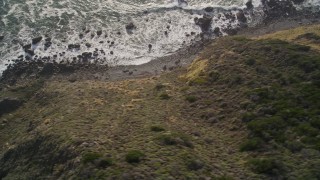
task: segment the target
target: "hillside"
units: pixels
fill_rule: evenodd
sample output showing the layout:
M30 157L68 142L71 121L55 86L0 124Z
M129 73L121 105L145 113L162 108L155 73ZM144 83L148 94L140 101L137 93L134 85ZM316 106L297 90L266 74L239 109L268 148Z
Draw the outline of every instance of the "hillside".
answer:
M0 110L0 179L228 179L320 179L320 149L320 60L319 25L314 25L249 39L244 37L223 37L209 44L198 56L188 68L181 67L157 76L112 81L89 78L73 78L72 74L46 76L20 71L19 78L14 81L2 80L0 99Z

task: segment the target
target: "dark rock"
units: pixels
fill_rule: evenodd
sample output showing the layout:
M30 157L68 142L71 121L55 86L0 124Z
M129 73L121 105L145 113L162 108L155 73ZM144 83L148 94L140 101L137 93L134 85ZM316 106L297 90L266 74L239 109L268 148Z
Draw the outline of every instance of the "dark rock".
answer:
M52 75L54 72L54 64L52 63L46 63L42 69L40 73L42 75Z
M121 35L121 32L117 32L117 35Z
M245 16L243 11L239 11L236 15L236 16L238 20L238 21L243 23L247 22L247 18Z
M32 39L32 44L37 44L42 40L42 36Z
M74 45L73 44L69 44L68 47L69 51L70 50L74 48Z
M4 36L0 36L0 40L1 42L4 38Z
M227 33L229 35L236 35L238 32L238 30L233 28L226 28L222 30Z
M83 34L79 34L79 38L81 39L85 36Z
M193 35L197 34L194 32L189 33L192 35Z
M24 51L31 56L34 56L35 54L33 50L29 49Z
M134 24L132 22L128 24L125 26L125 27L127 31L130 30L132 30L136 28Z
M252 0L250 0L245 4L247 8L248 9L250 10L253 9L254 5L253 7Z
M292 2L292 0L281 0L283 1L275 0L263 0L260 2L262 2L264 9L264 11L267 17L265 20L266 21L273 20L271 19L276 19L280 17L287 17L291 15L293 15L297 13L297 11ZM296 3L301 2L301 0L297 0Z
M300 4L304 2L306 0L293 0L291 1L295 4Z
M90 48L91 46L91 44L89 43L84 44L86 45L86 47Z
M23 48L25 51L31 49L32 45L30 44L26 44L28 45L24 45Z
M52 42L48 41L44 43L44 50L47 50L52 44Z
M98 30L100 31L97 31L97 35L100 36L102 35L102 30Z
M13 111L19 108L23 103L21 100L14 98L3 98L5 99L0 99L0 116L6 113L12 112Z
M166 30L164 33L167 37L168 33Z
M112 51L110 51L110 54L113 55L115 53Z
M104 43L104 41L99 41L100 44Z
M206 7L204 10L207 12L213 12L214 8L212 7Z
M150 43L148 46L149 50L153 49L152 48L152 45Z
M207 32L211 27L212 17L208 16L209 15L205 15L201 18L195 18L195 24L199 26L200 26L200 27L203 32Z
M217 36L221 36L222 34L219 27L215 27L213 31L213 33Z

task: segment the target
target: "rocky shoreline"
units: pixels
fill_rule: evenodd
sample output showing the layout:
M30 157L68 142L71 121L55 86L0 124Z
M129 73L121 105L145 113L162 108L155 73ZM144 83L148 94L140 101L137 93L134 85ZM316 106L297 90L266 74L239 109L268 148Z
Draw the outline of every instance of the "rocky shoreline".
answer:
M193 43L189 46L185 47L170 55L155 59L145 64L139 65L119 66L109 67L95 58L99 53L106 53L97 49L93 52L83 52L79 57L74 57L72 61L67 60L58 62L54 60L58 55L51 57L46 57L38 58L34 53L33 46L42 41L45 41L44 46L48 47L52 44L50 37L40 37L32 39L32 44L24 45L23 48L28 55L26 56L27 60L23 60L24 57L20 56L3 73L0 80L1 84L14 85L19 79L30 78L49 77L54 76L64 78L69 77L71 82L77 79L86 79L115 80L142 77L153 75L157 75L163 72L169 71L190 64L199 52L211 41L212 35L217 36L222 36L220 29L212 29L210 25L211 21L210 16L204 15L203 18L195 19L195 23L201 27L203 33L198 35L200 40ZM260 25L253 27L244 26L238 29L230 29L228 34L231 35L258 36L276 31L283 30L303 25L319 23L320 16L318 13L314 13L307 11L300 12L294 11L293 6L286 5L285 7L278 3L270 4L270 2L265 2L267 8L265 10L269 14ZM80 49L80 45L75 44L71 44L67 46L69 50ZM131 23L125 26L129 33L135 28L135 24ZM238 13L236 18L245 23L246 21L244 14ZM247 10L250 10L250 3L247 3ZM103 32L97 31L97 35L101 36ZM63 56L64 52L60 52L59 56ZM153 46L149 44L149 50ZM210 12L209 7L205 10ZM297 13L295 16L293 13Z

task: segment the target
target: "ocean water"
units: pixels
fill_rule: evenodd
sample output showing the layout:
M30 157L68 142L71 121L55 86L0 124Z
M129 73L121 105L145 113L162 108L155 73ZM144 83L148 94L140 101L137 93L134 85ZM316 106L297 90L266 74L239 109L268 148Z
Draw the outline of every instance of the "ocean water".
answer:
M117 65L140 64L145 63L155 58L168 54L173 53L180 48L189 44L198 39L201 32L200 27L195 24L194 18L201 17L204 13L203 9L207 7L214 7L214 11L210 14L213 16L212 28L219 27L220 29L237 27L241 24L237 20L233 21L221 17L226 12L234 14L245 7L246 0L186 0L186 2L179 0L0 0L0 35L5 37L0 42L0 72L4 70L8 64L12 63L17 57L28 56L24 51L22 46L31 43L31 39L40 36L44 38L40 43L32 46L37 58L50 57L56 61L70 61L84 52L92 52L96 51L96 56L89 60L110 65ZM246 14L249 26L253 26L262 20L258 17L263 17L263 13L260 0L253 0L252 2L254 9ZM303 5L315 8L315 10L319 10L320 0L306 0ZM52 45L48 48L44 48L45 37L51 38ZM133 22L135 29L131 32L127 32L125 25ZM74 49L68 50L68 44L79 44L81 49ZM96 32L102 30L102 35L98 36ZM85 45L90 43L91 47Z

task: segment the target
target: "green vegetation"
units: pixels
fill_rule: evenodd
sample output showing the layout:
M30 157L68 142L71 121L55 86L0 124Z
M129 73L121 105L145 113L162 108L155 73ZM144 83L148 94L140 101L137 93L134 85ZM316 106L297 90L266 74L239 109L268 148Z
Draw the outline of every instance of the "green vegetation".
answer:
M165 100L167 100L171 98L167 93L163 93L159 95L160 99Z
M126 156L126 161L129 163L139 163L145 155L141 151L135 150L131 150L133 151L129 151Z
M259 159L250 159L252 160L248 161L248 165L251 167L254 172L259 173L263 173L273 175L278 175L284 173L283 170L284 166L275 160L273 159L261 158Z
M84 164L88 163L92 163L96 160L102 157L102 155L98 153L92 152L87 152L89 153L85 153L82 157L82 161Z
M94 179L228 179L319 179L320 152L320 54L313 39L320 34L312 31L315 35L305 35L299 38L281 33L283 40L269 39L254 40L243 37L224 37L207 46L188 68L180 67L156 77L134 78L134 73L130 79L115 81L101 81L82 74L75 82L71 83L62 74L54 75L45 81L26 78L11 86L5 85L0 87L2 97L17 97L25 102L19 109L3 115L0 119L0 179L45 179L49 177L55 179L71 179L75 178ZM53 137L41 140L40 136ZM309 32L298 32L302 35Z
M159 126L152 126L151 129L151 131L158 132L165 131L165 129L163 127Z
M163 134L157 137L159 138L157 138L162 144L167 145L175 145L175 146L179 145L191 148L193 147L193 145L189 137L188 136L176 133L172 133L174 134Z
M263 146L264 142L262 139L258 138L253 138L251 139L250 139L245 142L240 146L240 150L243 151L251 151L260 149Z
M193 96L187 96L186 99L189 103L192 103L197 101L197 97Z

